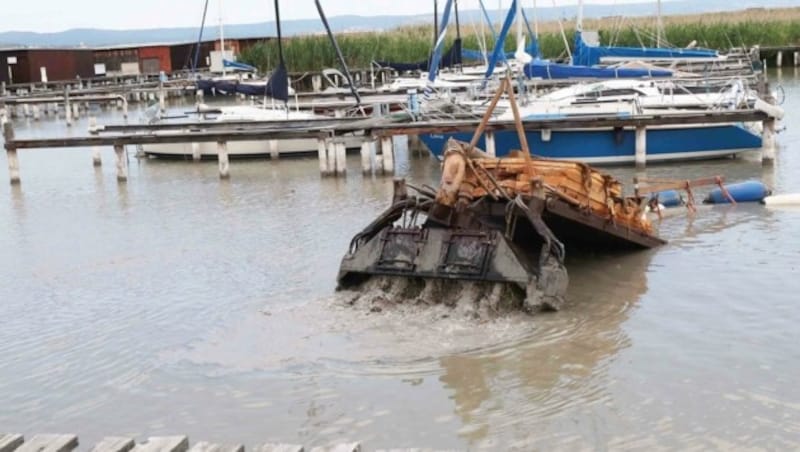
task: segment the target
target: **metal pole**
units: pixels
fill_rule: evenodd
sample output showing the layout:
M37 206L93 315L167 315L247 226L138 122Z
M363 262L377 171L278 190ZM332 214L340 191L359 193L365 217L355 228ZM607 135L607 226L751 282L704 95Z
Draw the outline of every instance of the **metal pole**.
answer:
M657 26L656 43L656 47L661 47L663 29L662 16L661 4L661 0L657 0Z
M351 75L341 50L332 32L320 2L320 0L315 0L315 2L320 18L324 25L336 52L338 60L342 66L346 78L350 87L350 89L356 100L357 106L361 106L361 99L356 88L353 83ZM275 0L276 4L278 0Z
M438 38L439 33L438 30L438 1L434 0L434 37L433 35L434 48L435 48Z
M219 19L220 41L221 50L222 70L222 75L224 78L226 74L225 63L224 65L225 53L224 28L223 25L223 1L219 0Z
M202 20L199 33L196 47L192 64L192 73L194 74L196 71L199 59L200 52L202 39L207 13L208 8L209 0L206 0L204 6Z

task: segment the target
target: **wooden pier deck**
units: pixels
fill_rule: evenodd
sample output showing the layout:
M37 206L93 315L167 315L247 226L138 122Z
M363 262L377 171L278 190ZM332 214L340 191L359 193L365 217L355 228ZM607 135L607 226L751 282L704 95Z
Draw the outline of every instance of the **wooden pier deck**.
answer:
M378 119L345 119L257 122L226 123L198 122L170 125L112 125L97 129L87 136L39 138L15 138L11 123L5 123L4 133L11 183L20 183L17 150L43 148L84 148L112 146L117 154L118 180L127 180L127 158L123 148L127 145L217 142L220 177L227 178L229 174L228 141L264 141L311 138L318 140L320 168L328 168L328 172L344 173L344 147L340 138L346 135L363 134L362 161L367 163L371 146L378 140L383 162L391 162L381 170L389 174L393 173L393 161L392 136L437 133L468 132L475 130L480 122L479 118L440 121L396 122ZM637 132L636 161L638 167L646 163L646 132L647 127L682 124L712 124L758 122L764 123L764 160L774 160L775 144L775 118L760 110L739 110L706 111L623 116L616 115L525 120L523 124L526 130L569 130L599 128L634 128ZM490 133L505 130L515 130L514 121L495 121L488 124L486 131Z
M248 450L255 452L360 452L365 451L358 442L344 442L327 446L319 446L310 448L295 444L269 443L257 444L247 450L243 444L224 444L212 443L203 441L191 444L187 436L175 436L151 437L143 442L137 442L134 438L122 436L106 437L90 447L82 447L92 452L244 452ZM0 452L71 452L77 449L80 444L78 436L74 434L45 434L35 435L26 440L22 434L0 434ZM397 451L421 451L421 449L393 449Z

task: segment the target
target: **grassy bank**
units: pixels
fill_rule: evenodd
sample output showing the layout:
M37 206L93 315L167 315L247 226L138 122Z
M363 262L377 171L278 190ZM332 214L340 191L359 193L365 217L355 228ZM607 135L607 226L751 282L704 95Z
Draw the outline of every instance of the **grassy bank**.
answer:
M756 9L725 13L685 16L666 16L664 22L666 39L671 45L682 47L696 40L699 46L724 50L736 46L800 44L800 8ZM365 68L374 60L411 62L426 60L432 47L432 26L419 25L400 27L389 31L340 34L336 37L350 67ZM602 44L626 46L654 46L655 20L647 17L630 19L618 17L609 17L604 19L586 21L584 28L599 30ZM289 72L315 71L328 67L337 67L335 53L326 35L296 36L285 40L284 49ZM565 47L558 22L540 23L540 45L544 56L550 58L566 56ZM250 48L240 54L240 59L267 72L277 60L277 44L269 41ZM463 48L480 49L475 31L476 27L471 24L462 25ZM567 39L571 46L574 24L564 24ZM512 35L506 42L506 50L510 51L517 48ZM486 41L490 48L494 44L487 33ZM454 30L448 37L448 45L455 37Z

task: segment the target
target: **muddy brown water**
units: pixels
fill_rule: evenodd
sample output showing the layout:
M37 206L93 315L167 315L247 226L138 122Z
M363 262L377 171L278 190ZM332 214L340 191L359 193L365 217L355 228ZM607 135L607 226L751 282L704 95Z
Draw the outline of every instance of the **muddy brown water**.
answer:
M425 447L475 449L689 449L747 448L794 449L800 446L800 232L800 209L768 209L754 204L705 209L693 218L681 216L664 220L658 227L670 244L653 251L570 258L569 302L560 313L531 316L514 313L495 319L471 319L463 302L454 307L402 306L377 312L346 305L348 294L334 293L336 269L351 237L387 205L391 195L391 179L361 177L354 156L347 179L319 179L316 159L232 162L230 181L218 181L216 164L131 159L128 185L117 185L111 150L103 150L104 167L93 170L89 150L20 151L22 186L9 187L4 156L0 173L0 430L12 432L75 432L86 446L103 435L187 434L195 440L255 443L269 440L319 445L350 438L368 447ZM730 180L763 179L782 193L800 192L800 83L791 70L783 70L788 129L779 136L781 147L775 167L765 169L753 158L649 167L648 176L688 178L723 173ZM400 160L400 172L413 181L434 183L439 169L429 158ZM15 125L20 136L48 136L67 130L52 119L35 124L20 119ZM612 169L626 183L634 171ZM100 119L117 120L117 112L105 111ZM82 133L86 122L75 125L73 133Z

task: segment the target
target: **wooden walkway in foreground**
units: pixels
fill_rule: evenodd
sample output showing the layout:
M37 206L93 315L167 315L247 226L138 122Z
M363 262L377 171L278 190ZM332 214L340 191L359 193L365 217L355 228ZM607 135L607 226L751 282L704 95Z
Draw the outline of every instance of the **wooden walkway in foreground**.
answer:
M81 450L87 450L91 452L245 452L245 446L241 444L220 444L205 442L198 442L192 445L187 436L168 436L164 437L150 437L144 442L138 443L131 437L107 437L90 447L81 447ZM26 440L21 434L0 434L0 452L70 452L77 449L80 444L77 435L71 434L47 434L35 435ZM359 443L342 443L324 447L307 448L301 445L268 443L264 443L248 449L253 452L360 452L365 451ZM384 449L385 452L418 452L431 451L431 449Z

